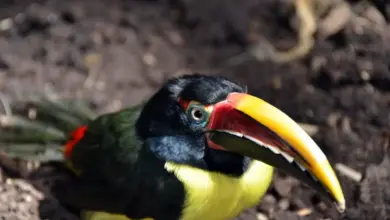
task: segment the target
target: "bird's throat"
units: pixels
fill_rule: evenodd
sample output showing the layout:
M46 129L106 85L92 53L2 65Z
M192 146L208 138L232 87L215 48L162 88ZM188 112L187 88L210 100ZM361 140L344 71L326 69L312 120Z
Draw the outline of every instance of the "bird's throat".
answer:
M165 161L169 161L175 163L195 167L207 171L217 172L234 177L240 177L248 169L251 159L231 152L212 149L206 145L203 134L199 136L176 135L178 136L166 136L150 138L145 141L146 145L150 151Z
M222 151L209 148L207 148L206 151L204 160L207 165L207 170L222 173L230 176L237 177L243 175L245 171L247 171L248 168L251 161L251 159L250 158L239 155L229 152Z

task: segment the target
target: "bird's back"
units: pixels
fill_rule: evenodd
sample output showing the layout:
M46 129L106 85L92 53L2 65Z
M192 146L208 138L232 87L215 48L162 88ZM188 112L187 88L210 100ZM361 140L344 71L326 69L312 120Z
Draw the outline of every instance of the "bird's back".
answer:
M127 108L118 112L103 115L97 118L88 124L83 136L74 146L69 159L75 169L89 176L118 182L125 181L126 174L131 174L141 150L142 143L137 136L135 128L135 123L143 106L134 106L136 107Z

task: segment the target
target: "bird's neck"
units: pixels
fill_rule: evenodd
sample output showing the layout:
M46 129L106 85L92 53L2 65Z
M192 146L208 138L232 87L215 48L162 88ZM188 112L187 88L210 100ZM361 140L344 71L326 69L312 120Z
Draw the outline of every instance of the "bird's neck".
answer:
M213 171L226 174L230 176L239 177L244 174L248 167L251 161L251 159L250 158L241 156L233 153L216 150L210 148L206 148L206 153L204 159L207 165L208 165L207 169L211 171Z
M229 176L239 177L245 173L249 166L251 159L233 153L212 149L206 146L206 141L201 141L201 137L185 136L166 136L162 137L156 137L147 139L146 146L160 158L166 161L173 162L179 164L187 165L206 170L225 174Z

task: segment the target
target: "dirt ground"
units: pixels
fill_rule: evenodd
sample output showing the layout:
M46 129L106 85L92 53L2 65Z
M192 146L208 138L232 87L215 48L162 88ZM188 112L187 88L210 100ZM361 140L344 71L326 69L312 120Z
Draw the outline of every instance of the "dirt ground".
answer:
M347 200L347 211L341 215L330 205L323 202L318 195L292 178L279 173L275 176L274 184L259 206L242 214L239 220L274 219L278 220L315 219L385 220L390 218L390 156L389 152L390 132L390 4L383 0L362 1L354 0L348 1L350 16L346 18L342 0L329 0L330 7L321 6L317 12L319 29L316 34L314 47L305 57L285 63L274 62L269 54L263 51L271 44L282 51L295 46L298 41L297 34L300 28L292 0L137 0L66 0L48 0L42 1L26 0L0 1L0 61L0 90L2 98L12 99L33 93L55 93L61 96L90 100L99 112L113 111L124 106L138 103L150 96L168 77L196 72L226 76L248 86L250 92L274 104L299 122L310 124L319 129L313 137L326 153L333 164L342 163L362 174L361 180L354 180L338 172ZM34 189L28 181L22 178L26 172L26 163L2 159L0 170L0 218L8 220L63 219L78 219L75 215L53 199ZM256 58L247 52L249 48L255 48L264 56Z

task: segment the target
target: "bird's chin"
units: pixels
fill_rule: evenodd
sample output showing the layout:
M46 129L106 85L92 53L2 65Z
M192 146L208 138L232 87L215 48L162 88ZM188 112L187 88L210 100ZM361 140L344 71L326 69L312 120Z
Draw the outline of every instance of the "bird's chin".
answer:
M252 159L239 154L233 152L217 150L212 148L206 147L205 157L204 159L206 163L208 170L223 173L229 175L236 176L240 176L247 170L249 163Z

